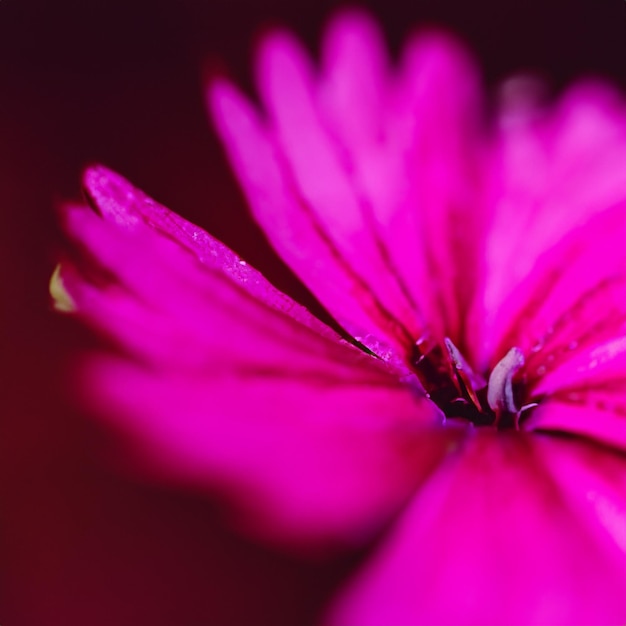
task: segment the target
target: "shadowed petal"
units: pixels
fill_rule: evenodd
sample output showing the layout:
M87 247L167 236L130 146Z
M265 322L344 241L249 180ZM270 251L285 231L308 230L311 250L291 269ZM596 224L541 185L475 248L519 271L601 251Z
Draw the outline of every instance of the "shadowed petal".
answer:
M529 437L499 435L485 430L475 432L475 436L430 479L394 531L337 602L328 622L334 624L382 625L391 624L564 624L621 623L626 610L626 558L623 548L610 541L598 523L594 528L578 517L569 498L561 492L561 477L555 482L544 462L553 442L547 440L538 451Z

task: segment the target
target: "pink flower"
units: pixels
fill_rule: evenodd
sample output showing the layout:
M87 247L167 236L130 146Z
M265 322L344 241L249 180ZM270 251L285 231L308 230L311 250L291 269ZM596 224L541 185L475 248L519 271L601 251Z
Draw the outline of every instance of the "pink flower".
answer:
M211 112L254 214L273 246L353 339L341 338L205 232L158 204L102 166L88 170L83 181L89 206L65 206L64 226L77 252L63 263L52 284L58 307L75 313L116 342L116 353L92 355L82 365L81 376L92 409L131 437L141 458L165 478L190 482L223 494L247 531L287 545L359 545L381 537L370 558L341 592L325 617L330 624L507 623L624 623L626 612L626 108L608 88L591 83L571 88L554 106L539 105L533 85L518 78L504 85L496 111L487 117L476 72L460 46L441 34L427 33L409 40L398 68L390 64L375 25L361 14L347 13L333 20L325 36L321 69L313 68L298 43L282 31L267 35L259 51L257 75L266 117L221 79L208 88Z

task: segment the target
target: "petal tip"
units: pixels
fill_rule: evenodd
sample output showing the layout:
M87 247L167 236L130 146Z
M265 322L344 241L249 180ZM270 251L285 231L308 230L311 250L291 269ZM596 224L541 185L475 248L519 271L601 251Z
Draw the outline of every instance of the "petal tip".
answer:
M228 115L229 110L239 98L237 88L229 81L221 76L214 76L206 82L205 98L210 113L213 120L219 120Z
M106 220L128 229L134 228L138 221L139 206L146 196L121 175L102 165L97 164L87 167L84 171L82 180L83 190L89 205Z
M415 32L406 45L404 53L408 61L433 68L433 71L443 72L447 75L471 72L476 71L472 55L462 40L441 26L435 25L430 25Z
M97 163L85 167L82 177L82 185L84 190L89 194L96 194L105 190L113 184L118 183L123 179L112 170L101 164Z
M341 60L347 57L357 64L364 64L368 71L376 71L378 66L388 66L387 48L384 35L378 22L373 15L363 8L356 6L348 6L341 9L332 15L326 24L323 32L322 49L322 68L327 71L331 70L338 63L341 68Z
M233 143L237 143L234 138L245 135L248 129L258 123L258 114L254 107L235 85L225 78L218 77L208 83L206 88L205 99L207 108L216 130L221 137L227 149L233 147Z
M336 34L352 34L364 32L379 32L379 28L378 23L373 14L363 7L355 4L344 6L331 15L325 27L325 37Z
M255 72L256 82L260 93L267 99L273 91L272 87L277 80L281 84L297 80L299 75L312 74L309 56L298 39L288 30L282 27L274 27L269 29L259 38L255 47Z

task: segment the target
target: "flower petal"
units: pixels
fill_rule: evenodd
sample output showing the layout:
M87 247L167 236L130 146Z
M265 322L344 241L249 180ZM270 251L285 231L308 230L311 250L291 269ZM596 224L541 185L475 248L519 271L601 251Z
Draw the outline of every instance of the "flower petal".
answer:
M417 245L404 245L397 252L399 265L404 265L419 250L423 260L415 287L430 326L439 337L446 336L473 362L475 349L472 344L473 320L467 315L473 300L482 287L484 237L490 217L489 208L484 201L487 147L479 75L468 54L456 41L442 33L426 32L414 37L405 47L394 106L390 111L394 132L408 138L403 151L405 172L409 179L408 196L396 210L400 214L410 212L414 214L419 235ZM390 248L395 248L395 238L391 240Z
M581 226L570 231L557 243L538 258L536 265L500 308L493 334L501 336L494 360L509 346L517 346L524 354L523 382L525 389L525 403L539 403L540 407L522 422L524 428L562 431L592 437L623 449L626 439L626 253L623 243L626 239L626 203L620 203L590 218Z
M612 244L623 232L623 216L626 209L626 180L621 165L626 159L626 109L614 93L600 86L582 85L571 89L551 115L537 106L529 106L521 96L515 97L502 114L499 152L494 165L494 219L487 241L487 281L484 308L495 316L485 324L485 354L490 354L494 362L511 347L507 334L514 328L521 329L528 320L532 323L538 301L552 293L550 307L555 321L591 284L595 276L598 283L611 274L624 275L622 243L612 250ZM552 288L559 281L559 296ZM518 316L525 309L525 317Z
M199 250L178 231L178 221L116 176L99 170L86 179L91 201L105 218L82 206L65 206L65 230L83 250L80 271L69 261L61 264L60 277L77 314L114 340L131 359L94 357L80 368L85 398L92 410L134 439L150 467L175 479L223 492L242 512L243 524L255 520L251 531L282 541L345 541L358 543L380 528L406 499L459 434L453 430L440 431L441 416L409 375L339 339L335 334L279 294L250 268L233 271L234 254L220 244L207 240L206 249L219 252L202 261Z
M604 447L581 440L558 441L551 438L538 440L536 445L542 456L542 461L549 469L552 477L559 486L562 496L567 499L579 519L585 520L591 530L599 540L603 537L609 542L610 546L626 556L626 459L622 453L617 453Z
M465 447L436 473L423 488L399 525L338 600L328 622L335 624L384 625L389 624L553 624L623 623L626 613L625 550L609 540L600 525L590 526L576 515L570 500L561 493L561 476L556 484L544 462L554 442L548 441L538 449L529 437L478 430Z
M455 314L466 309L478 284L480 254L485 218L479 211L481 179L479 165L482 154L478 133L480 125L480 94L478 76L464 50L442 33L422 33L411 40L405 49L400 71L392 74L384 52L380 34L363 15L350 13L334 20L325 38L324 71L320 80L319 114L325 123L325 129L338 143L353 186L366 201L375 219L373 226L388 258L387 262L427 323L431 333L440 340L447 335L460 344L464 320ZM462 223L463 237L457 230Z
M322 54L323 65L317 89L320 112L342 147L354 152L357 147L369 148L373 142L384 141L385 108L388 104L388 96L391 67L383 37L376 22L366 13L354 9L335 15L324 34Z
M127 434L140 454L144 470L165 480L196 486L223 495L235 508L237 523L248 532L281 544L325 546L340 543L354 546L371 539L390 520L458 439L461 432L432 424L436 411L427 399L413 397L400 387L387 381L377 385L336 377L330 367L325 376L292 372L287 363L283 371L265 372L242 366L236 371L215 372L209 377L153 372L124 362L99 360L82 365L87 391L102 418Z
M293 183L287 178L278 154L256 114L232 86L222 83L213 83L210 96L214 119L229 152L229 156L247 194L253 212L264 227L269 230L270 242L284 258L288 258L292 269L302 278L312 274L316 284L315 294L343 325L365 329L363 336L353 332L358 339L380 354L384 352L371 336L388 334L396 339L396 346L403 343L403 335L401 327L363 281L346 263L327 236L318 226L310 209L295 192Z
M274 308L285 312L299 321L323 334L336 337L329 329L303 307L275 288L258 272L226 246L202 229L156 202L118 174L98 164L88 169L84 176L84 189L105 219L130 228L138 222L143 222L193 253L201 263L226 274L237 282L245 286L246 291Z
M469 133L458 125L474 123L476 89L469 89L464 56L440 39L429 39L411 59L404 83L397 90L387 76L378 33L361 15L347 14L334 24L326 41L326 61L319 89L305 53L288 35L279 32L267 38L260 52L259 84L271 121L267 127L232 87L219 83L212 84L209 95L213 115L234 167L248 195L253 212L276 249L342 325L380 353L373 337L406 355L427 331L442 334L439 318L428 305L428 292L434 281L426 261L420 257L421 238L435 237L442 222L453 223L449 211L471 212L475 195L458 167L473 147L465 145ZM341 85L344 79L358 91L349 97L377 93L359 105L364 109L344 128L341 111L347 92ZM446 247L456 262L469 263L456 239ZM443 216L423 218L424 226L416 220L414 201L423 194L424 200L417 210ZM372 76L355 69L356 58L361 55L372 62ZM389 103L384 86L398 93L397 102ZM435 140L439 130L445 136L440 147ZM407 125L410 119L420 120L417 129ZM449 334L460 333L458 319ZM419 178L418 192L413 193L413 180ZM399 106L405 107L398 125ZM473 284L466 274L464 285ZM425 85L422 93L415 84ZM458 159L461 144L463 160Z

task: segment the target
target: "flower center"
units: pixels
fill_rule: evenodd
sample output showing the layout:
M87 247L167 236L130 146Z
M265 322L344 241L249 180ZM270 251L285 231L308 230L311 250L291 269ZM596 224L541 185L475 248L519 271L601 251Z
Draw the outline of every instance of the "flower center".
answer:
M444 339L444 345L430 342L423 338L415 344L411 361L412 366L430 398L443 412L449 418L465 419L478 426L492 426L500 428L519 428L519 414L527 407L522 407L523 383L516 376L524 364L523 353L517 347L512 348L490 372L488 380L472 369L459 350L448 337Z

